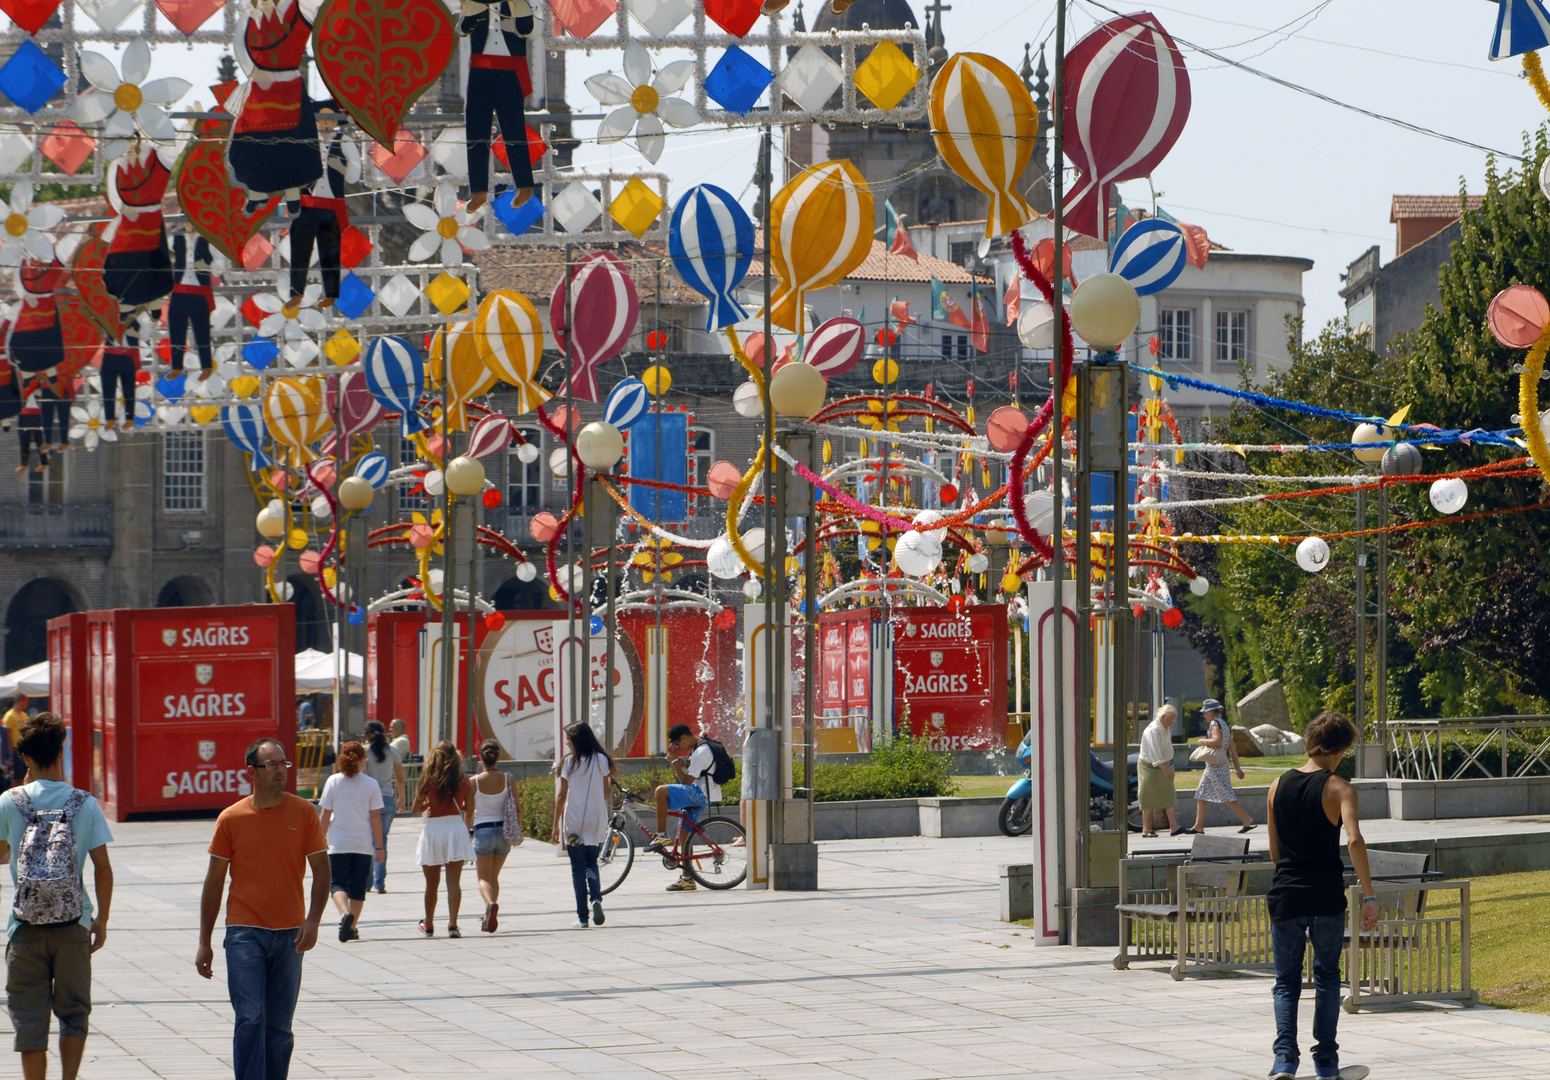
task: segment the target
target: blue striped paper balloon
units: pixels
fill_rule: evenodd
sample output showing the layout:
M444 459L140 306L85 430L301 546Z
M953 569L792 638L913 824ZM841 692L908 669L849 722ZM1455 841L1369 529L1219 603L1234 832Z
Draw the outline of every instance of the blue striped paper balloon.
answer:
M1150 218L1138 222L1127 229L1119 239L1110 259L1109 270L1129 281L1139 295L1150 295L1166 289L1179 277L1187 261L1187 247L1184 235L1177 226L1157 218Z
M642 419L648 407L649 397L644 383L639 378L629 377L617 384L608 396L605 406L604 420L622 432L627 430Z
M706 328L712 332L747 318L747 313L732 295L748 271L754 247L754 226L752 220L730 193L708 183L690 188L675 207L669 225L669 252L678 273L689 286L709 299L710 307Z
M223 406L221 410L221 421L229 440L241 450L251 454L250 468L254 471L273 464L262 448L268 433L263 417L261 404L254 402Z
M1550 43L1550 12L1540 0L1499 0L1498 17L1489 52L1489 59L1498 60L1544 48Z
M412 343L400 337L384 336L374 340L368 348L364 367L369 391L385 408L402 415L402 433L406 436L431 428L431 424L418 413L416 407L425 387L425 371L423 359Z
M390 461L383 453L375 452L362 457L355 468L354 475L368 481L374 489L380 489L387 480L390 470Z

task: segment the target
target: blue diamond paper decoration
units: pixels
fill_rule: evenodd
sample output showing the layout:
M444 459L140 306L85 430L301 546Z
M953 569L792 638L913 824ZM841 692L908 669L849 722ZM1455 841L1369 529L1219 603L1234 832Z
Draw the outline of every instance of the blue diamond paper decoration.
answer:
M347 274L341 283L339 295L335 302L335 309L346 318L351 320L358 319L370 306L375 298L375 292L362 280L352 272Z
M270 339L262 337L256 337L245 345L242 351L243 359L255 369L264 370L275 360L279 353L279 349Z
M520 235L541 219L545 207L536 191L530 195L526 202L519 207L513 208L512 203L515 190L509 188L496 196L492 204L495 215L513 235Z
M771 72L738 46L732 46L720 59L703 83L707 95L728 111L741 114L749 111L772 81Z
M158 394L170 401L177 401L183 397L185 390L185 375L181 372L174 375L172 374L165 375L156 382L155 387Z
M35 113L60 91L66 80L65 73L35 44L29 40L23 43L0 69L0 92L29 113Z

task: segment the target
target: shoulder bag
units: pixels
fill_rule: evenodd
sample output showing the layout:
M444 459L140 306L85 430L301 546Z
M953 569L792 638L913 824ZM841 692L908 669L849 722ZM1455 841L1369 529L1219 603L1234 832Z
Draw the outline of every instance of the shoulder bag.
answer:
M519 806L514 790L514 780L508 776L504 795L503 810L502 835L512 846L520 846L525 838L521 827Z

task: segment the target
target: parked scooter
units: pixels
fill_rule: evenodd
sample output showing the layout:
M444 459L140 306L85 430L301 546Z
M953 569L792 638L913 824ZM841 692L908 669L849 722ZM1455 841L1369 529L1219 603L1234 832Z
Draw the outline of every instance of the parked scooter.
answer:
M1025 773L1009 787L998 815L998 826L1003 834L1010 836L1025 835L1031 830L1031 744L1032 732L1019 743L1017 758ZM1098 821L1112 815L1114 792L1112 765L1090 751L1089 803L1091 821ZM1131 831L1140 831L1140 818L1137 800L1138 755L1132 754L1127 757L1127 825Z

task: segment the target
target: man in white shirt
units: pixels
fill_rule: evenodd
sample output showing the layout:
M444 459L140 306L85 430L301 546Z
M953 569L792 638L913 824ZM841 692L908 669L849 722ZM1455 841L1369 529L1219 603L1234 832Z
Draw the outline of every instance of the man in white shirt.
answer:
M1173 705L1165 704L1157 710L1155 717L1143 732L1138 755L1138 795L1142 817L1142 837L1152 837L1157 835L1152 826L1153 811L1162 810L1166 816L1172 836L1194 832L1179 827L1176 815L1176 791L1174 786L1173 751L1171 728L1178 715Z
M410 758L410 742L407 737L403 720L398 718L393 718L389 726L390 744L398 753L401 761L407 762Z
M667 818L670 809L682 812L685 821L697 821L703 809L721 798L721 789L712 776L715 758L710 745L694 735L688 724L678 723L668 730L669 749L677 749L679 756L671 759L670 763L678 782L659 786L655 790L657 817L657 832L646 849L659 852L672 848L676 837L667 833ZM677 882L669 886L667 891L693 891L697 886L685 868Z

